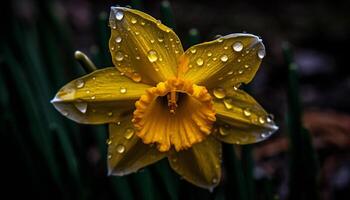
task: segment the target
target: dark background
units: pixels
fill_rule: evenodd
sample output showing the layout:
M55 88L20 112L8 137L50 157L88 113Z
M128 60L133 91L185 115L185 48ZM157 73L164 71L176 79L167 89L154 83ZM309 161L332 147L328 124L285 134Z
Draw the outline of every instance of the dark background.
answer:
M176 26L175 30L181 39L185 48L192 42L189 33L192 28L198 29L200 42L211 40L216 36L240 32L252 33L261 37L266 47L266 56L254 80L249 88L250 92L265 109L274 114L276 122L281 128L270 140L248 147L252 164L249 169L245 164L245 148L235 147L235 153L239 167L232 172L229 165L225 167L226 174L241 172L248 174L245 170L251 170L254 196L230 195L230 187L239 187L235 184L228 184L230 175L224 176L221 186L212 193L194 187L182 180L169 170L165 161L136 174L121 178L106 177L106 146L104 142L107 136L107 131L105 126L95 127L75 124L57 113L49 103L56 91L67 82L84 74L73 57L74 50L81 50L91 57L97 66L104 67L111 66L107 45L109 32L105 16L108 16L110 5L132 5L157 18L162 18L161 1L146 0L142 1L54 0L49 1L33 0L16 0L1 2L1 74L0 78L1 94L1 156L3 169L1 173L2 190L15 198L23 195L40 199L162 199L174 196L183 199L220 199L222 190L226 199L288 199L290 192L291 169L288 129L286 121L288 102L287 92L288 78L288 63L284 57L282 48L286 43L290 44L293 58L298 67L300 89L299 93L303 111L302 122L307 129L316 153L318 168L315 179L320 199L348 199L350 194L350 69L349 65L350 1L227 1L200 1L178 0L170 1ZM167 179L174 179L175 187L164 180L164 168ZM311 164L304 162L305 168ZM149 196L150 192L159 194ZM168 188L177 188L170 192Z

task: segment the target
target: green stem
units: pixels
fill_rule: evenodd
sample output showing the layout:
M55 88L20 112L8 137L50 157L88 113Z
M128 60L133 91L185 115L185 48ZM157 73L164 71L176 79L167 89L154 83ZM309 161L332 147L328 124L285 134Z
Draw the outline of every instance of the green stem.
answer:
M75 51L74 55L76 59L80 64L85 71L86 73L90 73L96 70L97 70L97 68L93 62L91 61L87 55L80 51Z

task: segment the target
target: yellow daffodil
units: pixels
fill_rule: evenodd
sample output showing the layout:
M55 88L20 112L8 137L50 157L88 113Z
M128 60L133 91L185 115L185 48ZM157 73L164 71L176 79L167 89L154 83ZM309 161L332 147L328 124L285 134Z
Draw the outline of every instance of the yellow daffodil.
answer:
M184 52L180 40L173 31L152 17L140 11L122 7L112 7L109 22L111 33L109 44L114 66L98 70L69 83L59 90L52 102L58 111L67 117L79 123L90 124L109 124L108 155L109 175L123 175L131 173L167 157L172 168L186 180L198 186L209 189L214 187L219 183L221 176L221 142L236 144L247 144L259 142L269 137L277 128L271 118L255 100L242 90L238 88L241 83L250 83L266 53L264 46L259 38L250 34L233 34L221 37L215 40L196 45Z

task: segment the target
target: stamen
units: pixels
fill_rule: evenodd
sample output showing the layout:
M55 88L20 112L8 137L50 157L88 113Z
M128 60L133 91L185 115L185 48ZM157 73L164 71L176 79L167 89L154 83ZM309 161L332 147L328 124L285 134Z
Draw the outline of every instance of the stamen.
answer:
M176 108L178 107L177 102L178 98L178 94L177 94L176 90L172 90L171 92L167 94L168 104L169 110L171 114L175 114Z

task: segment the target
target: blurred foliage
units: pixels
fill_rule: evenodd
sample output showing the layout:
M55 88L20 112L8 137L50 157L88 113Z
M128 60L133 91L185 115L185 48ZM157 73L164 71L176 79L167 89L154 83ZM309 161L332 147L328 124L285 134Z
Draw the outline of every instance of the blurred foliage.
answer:
M69 80L85 73L74 58L75 49L72 40L71 30L54 15L52 1L36 0L31 3L37 10L35 20L28 21L13 14L13 2L2 6L2 18L8 26L2 34L0 50L0 103L1 109L0 120L2 155L5 168L2 172L5 193L9 192L13 198L23 196L39 199L148 199L227 199L248 200L259 199L263 200L278 199L277 189L272 177L265 176L257 179L254 171L255 165L252 155L253 145L237 147L225 143L223 166L224 174L222 182L214 191L210 192L196 187L182 180L170 168L165 159L137 173L124 177L107 177L106 156L106 144L107 130L105 126L95 126L79 125L61 116L49 102L56 90ZM288 98L290 107L288 114L290 147L290 199L317 199L317 164L309 135L301 123L301 110L298 98L298 81L291 56L286 54L286 66L289 70ZM108 15L105 11L96 16L95 24L97 45L92 47L89 53L97 66L112 66L108 49L109 29L107 25ZM161 21L175 29L175 22L169 1L163 1L160 6ZM202 41L198 29L192 28L188 33L186 47ZM131 6L143 10L144 1L134 0ZM10 192L14 187L18 192Z

